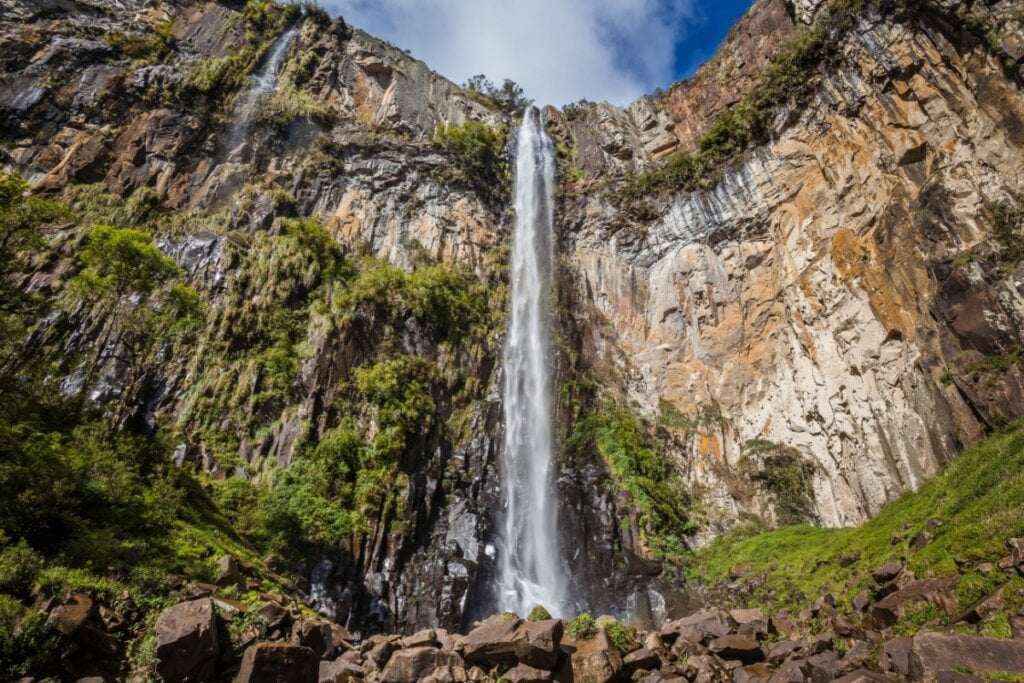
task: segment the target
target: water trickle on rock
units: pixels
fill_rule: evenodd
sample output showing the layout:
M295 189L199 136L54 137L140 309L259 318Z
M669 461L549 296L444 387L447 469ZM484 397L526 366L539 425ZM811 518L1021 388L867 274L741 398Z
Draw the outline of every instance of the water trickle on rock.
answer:
M297 36L301 25L301 21L291 27L275 40L262 67L250 76L250 86L242 96L234 118L229 140L229 148L234 149L245 137L259 101L263 96L277 92L279 76L292 43Z
M515 221L511 261L511 316L504 354L504 450L502 460L504 515L499 562L499 608L525 615L535 605L542 604L554 615L564 614L567 603L567 583L558 533L556 481L552 450L551 369L549 310L553 253L553 195L555 156L553 144L545 133L538 110L528 108L517 137L515 188Z

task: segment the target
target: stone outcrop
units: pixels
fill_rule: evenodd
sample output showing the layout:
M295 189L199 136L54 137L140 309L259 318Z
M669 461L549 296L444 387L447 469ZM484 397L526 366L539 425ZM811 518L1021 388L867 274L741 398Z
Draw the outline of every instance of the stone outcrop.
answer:
M156 672L166 681L193 681L213 679L219 653L219 642L215 610L211 598L200 599L175 605L162 613L156 623Z

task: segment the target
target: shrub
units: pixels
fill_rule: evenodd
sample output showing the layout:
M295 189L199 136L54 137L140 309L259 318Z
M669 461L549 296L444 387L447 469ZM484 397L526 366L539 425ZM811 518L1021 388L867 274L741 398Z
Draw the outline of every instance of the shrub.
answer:
M26 607L19 601L7 595L0 594L0 678L7 680L18 680L56 662L58 658L58 645L56 635L52 632L45 613Z
M587 640L596 636L597 632L597 626L594 617L588 612L582 612L565 625L565 633L576 640Z
M456 179L470 185L486 198L504 200L510 193L510 171L504 150L506 133L503 129L495 129L483 122L470 120L458 126L450 125L440 126L436 129L434 139L436 143L445 146L453 156L457 167Z
M152 236L143 231L127 228L118 228L108 225L98 225L88 232L87 244L79 257L85 269L75 277L71 285L87 297L109 292L118 295L130 292L149 293L161 283L180 273L172 259L164 255L154 243Z
M153 63L161 61L174 47L173 22L169 20L160 24L155 31L144 33L105 33L100 37L105 43L125 56L134 59L147 63Z
M1004 261L1013 264L1019 262L1024 255L1024 194L1012 193L1010 199L986 204L986 212L992 222L993 236L1002 248L1001 256Z
M747 443L748 449L767 453L762 460L760 468L752 475L751 479L762 484L771 497L775 508L778 524L783 525L793 525L812 521L816 519L814 494L811 480L814 470L813 465L803 459L795 449L783 447L763 440L754 440Z
M478 74L468 79L462 86L464 93L475 101L492 110L503 110L509 112L519 112L531 105L533 101L525 97L522 87L510 79L505 79L500 87L496 87L484 74Z
M39 573L43 567L43 557L22 539L16 544L7 546L0 553L0 593L8 593L13 595L24 596L29 594Z
M330 110L314 98L311 93L298 87L291 79L283 76L279 82L278 88L273 94L262 101L255 117L258 122L280 126L286 126L296 119L303 118L318 121L327 121L330 116Z
M538 604L532 608L527 618L530 622L550 620L552 616L544 606Z
M213 57L197 61L192 65L184 84L186 88L205 94L217 93L221 95L239 89L246 81L246 73L249 67L254 60L255 55L250 48L244 48L238 54L222 57Z
M635 634L634 630L627 627L619 621L612 620L607 622L602 625L609 639L623 655L630 650L635 638Z

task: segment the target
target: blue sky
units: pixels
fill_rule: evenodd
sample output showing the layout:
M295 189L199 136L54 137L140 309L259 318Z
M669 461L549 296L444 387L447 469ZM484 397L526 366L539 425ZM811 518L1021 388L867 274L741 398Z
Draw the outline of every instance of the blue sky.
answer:
M713 53L736 19L750 6L751 0L496 0L320 0L332 14L341 15L350 23L410 51L415 56L457 83L482 72L497 84L507 77L517 81L538 104L562 104L583 98L625 105L637 97L688 76Z

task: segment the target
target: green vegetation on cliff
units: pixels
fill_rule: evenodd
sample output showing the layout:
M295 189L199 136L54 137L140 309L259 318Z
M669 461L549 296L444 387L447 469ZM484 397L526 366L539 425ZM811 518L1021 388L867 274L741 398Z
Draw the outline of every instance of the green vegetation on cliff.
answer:
M0 511L0 678L56 674L62 645L35 604L74 589L104 594L130 624L116 636L136 669L152 665L152 620L161 608L180 599L189 582L214 580L217 558L228 553L253 566L247 601L267 590L284 592L295 578L278 574L336 552L340 543L403 529L414 513L413 478L444 464L433 460L461 432L456 426L485 389L475 370L488 357L505 299L466 270L421 258L411 271L343 252L321 223L311 219L279 218L268 229L247 234L228 232L224 215L204 218L203 227L224 233L222 262L231 272L215 291L191 289L185 272L156 245L196 229L189 216L164 213L146 188L123 200L93 188L70 188L66 203L30 198L20 177L0 175L0 247L5 250L3 286L11 291L0 313L3 330L0 364L0 494L7 503ZM311 376L302 375L318 344L348 350L350 361L330 383L332 400L318 426L297 421L291 467L274 469L258 452L295 413ZM176 371L190 382L176 423L150 424L136 420L145 388ZM39 293L29 295L17 280L63 254L70 263ZM192 465L180 444L192 444L211 469L242 474L217 481ZM98 385L110 394L99 404L87 399ZM87 343L71 346L66 331L75 329ZM238 454L245 446L255 453L248 462ZM248 207L247 189L238 205Z
M964 610L1009 580L1004 572L991 569L1007 552L1007 539L1024 536L1024 425L1018 424L977 444L946 465L939 475L882 509L876 517L858 527L835 529L797 525L760 533L756 527L740 528L714 541L708 548L695 551L686 566L691 580L706 586L718 586L734 580L729 571L741 566L739 574L764 577L751 595L736 596L747 604L761 605L773 611L783 607L800 608L822 593L830 592L846 605L859 591L876 586L869 573L888 562L904 563L917 578L957 576L958 609Z
M608 402L599 410L580 419L567 443L570 448L577 450L594 448L609 468L614 483L629 495L629 504L636 508L642 540L659 558L678 556L684 550L684 537L694 531L694 525L687 515L687 494L674 464L668 459L663 446L639 417L620 405Z
M496 202L507 201L511 192L511 173L505 151L507 131L503 129L496 129L481 121L468 120L461 125L438 126L433 140L444 147L452 154L456 165L453 180L470 185L484 197Z

